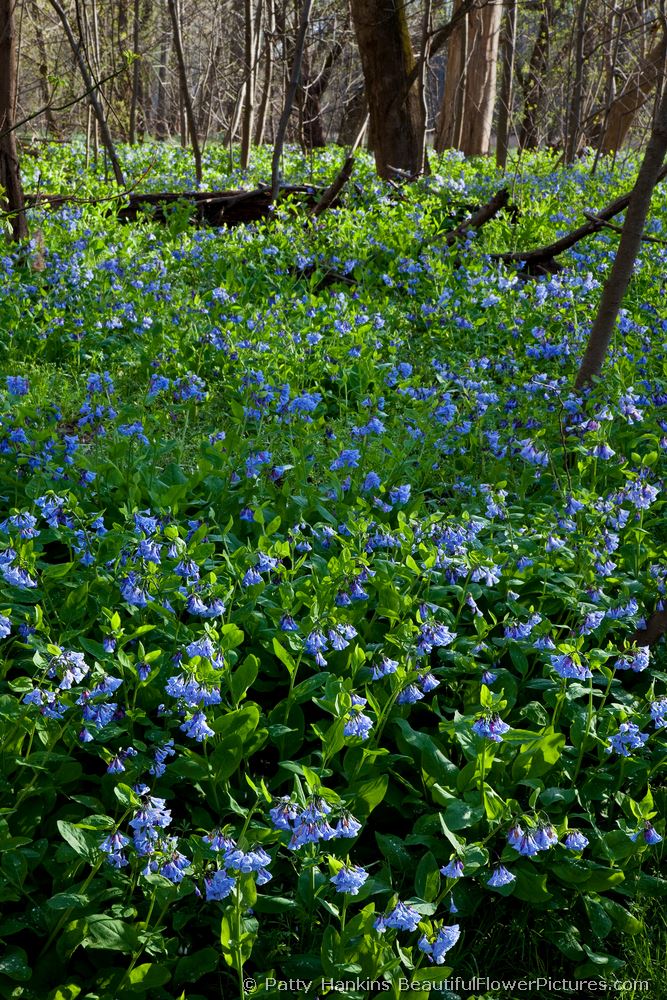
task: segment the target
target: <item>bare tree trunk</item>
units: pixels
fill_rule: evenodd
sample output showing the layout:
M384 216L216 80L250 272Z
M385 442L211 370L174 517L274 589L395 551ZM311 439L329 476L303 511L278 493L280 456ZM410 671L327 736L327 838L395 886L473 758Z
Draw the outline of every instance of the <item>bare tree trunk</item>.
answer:
M422 27L418 61L419 74L418 79L419 100L424 117L424 128L422 134L422 140L421 155L424 173L430 175L430 165L428 157L427 144L428 111L427 90L428 58L428 40L431 33L432 11L432 0L425 0L422 21Z
M583 96L585 56L584 48L586 29L586 22L588 7L588 0L580 0L577 12L574 52L575 73L567 129L565 148L565 163L572 163L575 159L579 143Z
M517 17L517 0L507 0L501 48L502 54L502 74L497 127L496 164L503 172L506 167L509 143L511 111L513 98L513 85L516 39Z
M304 143L306 149L321 148L326 145L326 141L322 119L321 101L330 83L333 71L342 53L344 46L342 41L338 40L328 52L323 67L315 79L311 79L311 73L308 53L304 52L302 79L299 89L302 93L304 119L303 123Z
M171 18L174 43L178 65L182 99L193 152L196 180L199 185L202 180L202 168L201 153L193 107L188 84L187 73L183 50L179 18L177 7L177 0L168 0L169 13Z
M129 120L129 141L132 145L136 142L137 116L140 105L141 93L141 58L139 54L142 15L141 8L141 0L134 0L133 17L133 54L134 60L132 68L132 85Z
M351 10L360 53L370 116L370 134L378 174L386 178L394 176L397 170L413 177L421 173L423 165L422 153L425 124L424 112L420 98L416 71L409 84L410 76L416 68L407 22L404 0L351 0Z
M240 166L242 170L247 170L249 165L254 123L255 87L256 76L255 40L259 30L259 19L261 15L261 0L258 0L257 16L253 7L253 0L244 0L244 24L245 30L244 65L244 95L242 125Z
M171 39L169 31L169 21L168 12L164 16L164 21L161 26L162 36L160 51L160 60L158 68L158 80L156 110L155 133L158 139L166 139L168 135L167 112L167 90L166 86L168 74L168 66L171 47Z
M602 153L610 153L621 148L636 114L644 104L655 87L662 73L667 52L667 33L661 29L661 35L652 48L638 72L631 77L609 108L601 148Z
M83 54L81 41L77 42L74 35L66 13L58 0L48 0L61 21L79 69L91 105L99 126L103 143L113 170L116 181L120 186L125 186L123 174L118 160L105 116L97 95L96 89Z
M543 97L544 85L544 78L548 64L550 41L550 25L552 17L553 0L545 0L538 28L536 39L530 59L528 72L522 81L524 93L524 104L519 137L519 145L521 149L535 149L538 144L537 120Z
M436 137L436 148L439 152L450 147L458 148L468 155L486 155L489 151L492 121L495 99L499 39L502 14L502 2L490 2L479 8L473 8L456 26L449 40L447 72L439 125ZM463 6L459 0L457 7Z
M17 56L13 14L16 0L0 0L0 189L0 208L9 214L13 240L18 241L28 238L28 233L16 140L15 121L15 109L17 90Z
M467 15L458 21L450 36L447 46L447 65L444 90L437 125L434 145L437 153L449 148L458 148L467 81L468 19ZM462 5L462 0L456 0L453 13L457 14Z
M368 114L368 110L364 86L360 84L353 91L350 97L346 100L341 123L336 141L338 146L348 146L352 144Z
M301 12L290 78L287 90L284 109L280 119L275 139L272 161L272 175L271 194L272 202L276 198L280 184L280 161L287 128L295 100L301 72L301 67L306 36L310 15L312 0L304 0Z
M474 10L469 16L470 21L469 34L468 85L466 90L460 149L467 155L487 155L489 150L496 90L498 50L502 12L502 2L491 2L482 8Z
M606 77L604 115L598 129L594 130L592 140L596 145L596 153L591 173L595 173L602 151L602 146L607 129L609 114L614 102L616 94L616 87L615 76L621 37L622 31L623 15L614 8L610 13L608 35L608 39L605 49L605 73Z
M30 12L39 58L39 80L46 123L48 132L59 139L60 133L51 109L52 97L49 85L48 74L48 55L43 32L41 26L41 17L36 0L30 0Z
M273 75L273 34L275 30L275 23L274 4L273 0L266 0L267 7L266 12L265 51L264 74L262 84L262 94L256 121L254 142L257 146L263 144L271 94Z
M597 314L590 335L586 351L576 378L575 387L579 389L600 374L606 353L615 328L618 313L630 280L640 247L644 228L654 190L667 150L667 88L665 88L640 170L630 199L614 264L605 284Z
M208 137L212 119L213 108L216 91L216 68L221 62L222 47L217 37L211 39L211 44L206 72L201 87L198 112L198 130L203 136L204 144Z

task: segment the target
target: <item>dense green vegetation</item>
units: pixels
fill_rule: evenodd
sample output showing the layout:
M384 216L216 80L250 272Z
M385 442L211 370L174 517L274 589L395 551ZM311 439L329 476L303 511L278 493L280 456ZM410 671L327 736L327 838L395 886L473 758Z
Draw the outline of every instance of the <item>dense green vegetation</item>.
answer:
M658 996L665 942L661 876L667 700L664 641L649 650L632 636L663 602L667 581L662 489L667 432L665 248L646 243L602 382L578 396L570 388L618 236L604 231L563 257L563 271L534 280L492 261L491 253L545 243L631 185L632 168L580 163L564 172L545 154L514 165L511 184L514 207L449 251L441 236L501 185L490 164L444 154L431 176L399 189L381 183L364 161L339 208L310 224L301 208L283 200L269 223L226 230L193 228L181 204L166 223L119 224L110 187L75 143L24 163L26 189L76 192L82 203L31 214L33 249L4 248L1 263L0 590L0 766L0 996L58 1000L139 995L167 999L242 995L283 996L272 980L313 980L308 995L327 994L326 980L383 980L388 997L437 995L427 985L475 975L655 981L652 994L618 988L625 997ZM189 189L190 159L174 147L122 149L125 170L144 190ZM287 179L321 185L339 167L339 150L310 161L289 153ZM228 170L228 151L208 147L203 186L228 189L254 179ZM659 237L667 227L667 199L657 191L650 231ZM331 994L355 1000L370 991L349 986ZM254 180L266 179L269 165L258 151Z

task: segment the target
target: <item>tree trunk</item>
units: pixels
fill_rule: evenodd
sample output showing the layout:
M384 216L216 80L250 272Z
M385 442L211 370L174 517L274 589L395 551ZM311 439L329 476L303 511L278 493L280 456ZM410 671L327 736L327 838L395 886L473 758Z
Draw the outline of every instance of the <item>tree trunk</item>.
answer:
M659 80L662 73L667 52L667 33L663 30L637 73L630 78L623 89L610 106L607 116L601 147L602 153L611 153L621 148L636 114L646 101Z
M312 0L304 0L301 11L290 76L287 88L284 108L279 122L274 144L272 160L271 201L276 199L280 184L280 161L287 128L295 100L299 83L306 34L309 22Z
M264 74L262 84L262 93L256 121L254 142L257 146L263 143L270 102L273 76L273 35L275 27L274 5L273 0L266 0L267 5L266 14Z
M502 76L498 115L496 153L496 163L499 168L504 171L506 166L509 143L511 112L513 97L513 84L516 42L517 14L517 0L508 0L505 16L502 41Z
M61 21L79 69L92 108L100 128L101 138L112 166L116 182L122 187L126 186L123 175L115 150L107 122L85 59L82 52L82 43L76 41L66 13L58 0L50 0L51 5Z
M260 31L260 21L262 9L261 0L258 0L256 13L253 7L253 0L244 0L244 26L245 30L244 63L244 95L242 125L240 166L243 171L249 168L254 122L255 88L256 79L256 39Z
M160 50L160 59L157 77L157 95L155 121L155 133L157 138L163 140L167 138L169 133L167 118L167 88L168 66L171 47L171 41L168 12L163 13L162 36Z
M541 15L536 39L530 59L528 72L522 81L524 93L524 104L519 137L519 149L535 149L538 144L538 136L537 121L543 98L544 86L544 78L548 64L550 37L549 30L552 17L552 8L553 0L544 0L544 6Z
M422 153L425 122L416 76L411 86L407 80L416 67L407 22L404 0L351 0L352 16L360 53L370 116L370 131L377 172L381 177L392 178L397 170L412 176L420 174L423 166Z
M180 28L178 12L176 4L178 0L168 0L168 4L172 25L174 43L179 71L181 94L188 128L190 135L195 166L195 174L198 185L202 180L202 171L201 152L192 102L189 89Z
M345 102L343 114L336 142L340 146L350 146L353 142L368 114L366 95L363 85L358 85L352 92L351 96Z
M18 241L28 238L28 234L16 141L15 122L15 109L17 90L17 63L16 40L13 17L15 0L0 0L0 189L0 208L9 213L13 240Z
M134 61L132 67L132 84L129 119L129 141L132 145L136 142L137 128L143 132L142 99L142 64L139 52L142 22L142 0L134 0L133 15L133 53Z
M585 54L584 49L588 0L580 0L577 13L574 50L575 73L570 108L565 145L565 164L573 163L577 153L579 143L583 95Z
M304 55L300 88L302 92L303 108L303 129L304 143L306 150L325 147L326 141L322 116L321 101L329 85L333 71L343 51L344 45L339 39L329 51L320 72L312 79L310 63L307 50Z
M46 45L40 19L41 17L36 0L31 0L30 7L30 12L39 58L39 78L46 123L48 132L57 138L62 138L51 109L52 97L49 85L48 72L48 58Z
M447 71L439 124L436 135L436 150L440 152L447 148L456 148L468 155L488 155L495 99L499 40L502 14L502 2L491 2L480 8L474 8L458 23L449 40Z
M667 150L667 88L665 88L640 170L630 199L614 264L605 284L597 314L590 335L586 351L576 378L575 387L579 389L600 374L606 353L615 328L617 317L635 265L652 196Z

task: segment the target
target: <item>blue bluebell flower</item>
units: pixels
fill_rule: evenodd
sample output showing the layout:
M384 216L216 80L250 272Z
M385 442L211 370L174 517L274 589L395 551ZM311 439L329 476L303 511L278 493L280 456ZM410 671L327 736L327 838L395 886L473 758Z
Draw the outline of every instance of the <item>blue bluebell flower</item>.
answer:
M504 886L509 884L516 880L516 876L507 869L504 865L500 864L494 870L491 876L487 882L487 885L496 888Z
M15 396L25 396L29 391L29 383L28 379L21 376L6 376L6 384L8 393Z
M650 703L650 715L654 723L656 729L667 727L667 697L663 697Z
M614 751L620 755L625 757L629 757L633 750L640 749L644 746L648 739L648 734L640 732L639 728L635 723L622 722L619 727L618 732L609 738L608 745L604 748L607 753Z
M341 868L334 876L330 878L330 881L340 893L346 893L350 895L357 895L360 889L364 884L368 877L368 873L361 867L352 865Z
M438 965L444 964L446 954L458 941L460 937L460 926L456 924L448 926L443 926L438 932L432 941L425 934L421 937L418 943L419 949L427 955L430 961Z
M589 840L580 831L574 830L567 834L564 841L564 845L570 850L577 852L583 850L589 844Z
M613 667L617 670L631 670L638 673L644 671L649 666L650 654L650 647L644 646L626 652L614 662Z
M232 892L236 885L236 879L223 869L218 869L211 877L204 880L205 884L205 895L207 901L221 901L227 898Z
M644 842L650 846L659 843L663 840L662 836L658 833L649 821L644 821L644 822L640 830L630 835L630 839L636 842L639 838L641 836Z
M382 933L387 928L391 928L399 930L415 931L421 918L418 912L412 907L400 901L398 901L390 913L381 918L376 918L374 925L375 929Z
M553 668L559 676L568 679L574 679L583 680L592 677L592 673L589 667L583 663L577 662L569 654L559 654L550 656L550 661Z
M462 877L464 873L464 867L463 863L460 859L455 858L446 865L440 868L440 873L447 878L452 879L458 879Z
M190 719L186 720L179 728L183 731L190 737L200 742L214 735L214 730L209 727L207 721L205 714L201 711L196 711Z
M502 736L512 728L507 724L496 714L487 714L480 717L473 723L472 728L473 732L482 737L498 743L502 741Z
M373 720L363 713L362 709L367 704L367 700L356 695L352 695L352 707L346 717L343 732L346 737L357 737L363 740L366 740L373 726Z

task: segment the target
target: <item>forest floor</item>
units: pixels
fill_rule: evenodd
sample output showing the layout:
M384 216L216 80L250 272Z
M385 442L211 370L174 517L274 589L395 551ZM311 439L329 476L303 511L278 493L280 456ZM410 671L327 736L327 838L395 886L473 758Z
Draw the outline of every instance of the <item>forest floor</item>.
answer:
M562 255L558 273L532 277L492 256L547 244L632 187L634 164L581 161L565 171L547 154L515 160L504 178L488 163L445 154L427 179L397 188L380 183L363 155L337 207L313 221L296 198L282 200L268 220L227 229L192 226L189 207L178 202L165 219L122 222L102 171L75 142L23 160L25 190L74 194L78 202L30 210L31 250L0 253L0 642L0 943L0 997L53 998L285 996L462 998L587 997L603 981L608 996L662 998L667 943L662 875L667 669L659 615L667 588L664 481L667 443L667 249L645 243L601 382L576 395L573 381L619 236L606 228ZM175 146L121 148L124 169L142 191L192 190L191 160ZM205 190L252 188L269 177L268 153L258 149L251 175L229 167L229 151L212 145L205 151ZM311 159L289 150L284 175L291 184L329 184L345 154L332 148ZM450 248L445 235L506 185L510 207ZM647 231L667 236L667 193L659 188Z

